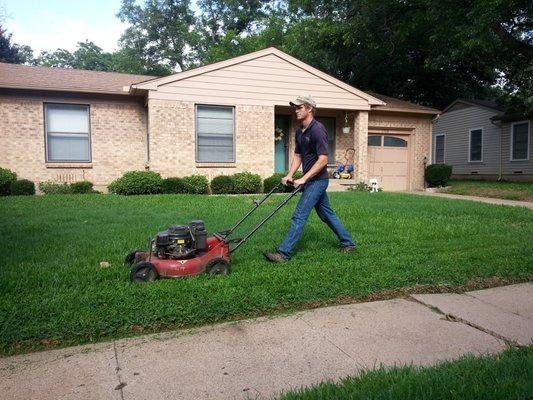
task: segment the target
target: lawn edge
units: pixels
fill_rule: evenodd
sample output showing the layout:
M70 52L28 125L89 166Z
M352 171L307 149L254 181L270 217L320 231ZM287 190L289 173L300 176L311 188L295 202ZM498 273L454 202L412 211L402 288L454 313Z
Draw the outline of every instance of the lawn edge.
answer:
M405 298L415 294L464 293L470 291L492 288L521 283L533 282L533 275L527 277L515 278L504 278L496 276L485 278L473 278L462 284L450 284L430 285L424 284L372 292L366 295L356 297L346 296L329 299L301 303L283 304L264 310L234 315L228 318L197 324L163 324L145 328L134 324L130 332L114 335L78 339L58 338L18 341L0 349L0 358L83 345L95 344L105 342L111 342L116 340L137 337L144 335L177 331L184 331L197 328L264 317L277 317L291 314L296 312L326 307Z

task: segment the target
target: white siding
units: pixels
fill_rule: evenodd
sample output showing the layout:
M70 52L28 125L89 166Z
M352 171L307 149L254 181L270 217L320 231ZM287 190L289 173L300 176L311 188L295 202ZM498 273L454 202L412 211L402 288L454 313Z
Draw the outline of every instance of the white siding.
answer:
M465 174L469 175L476 171L480 175L497 175L499 171L500 138L501 130L499 126L492 124L490 118L498 113L495 111L480 107L470 106L471 107L455 109L442 114L433 127L433 146L432 153L434 158L435 135L445 134L445 163L453 166L453 174ZM469 162L469 133L471 129L478 129L483 128L482 149L482 162Z
M287 105L289 101L304 93L310 93L315 97L319 108L369 110L368 101L353 94L344 89L325 80L273 54L254 59L159 86L157 91L150 91L149 95L150 99L191 101L196 103L228 105L242 104L272 106L277 105Z

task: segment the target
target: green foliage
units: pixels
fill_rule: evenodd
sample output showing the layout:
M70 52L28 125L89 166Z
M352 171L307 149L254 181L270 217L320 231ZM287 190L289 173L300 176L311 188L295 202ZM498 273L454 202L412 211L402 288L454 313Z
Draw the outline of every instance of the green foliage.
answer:
M254 174L249 172L241 172L233 175L234 187L234 193L242 194L251 193L261 193L261 186L262 182L261 178L258 174Z
M283 173L276 173L271 176L267 178L263 181L263 186L265 194L266 193L270 192L273 188L281 182L281 179L286 175ZM276 190L276 192L284 192L284 188L281 187Z
M199 175L193 175L182 178L183 183L185 188L185 193L194 194L208 194L209 184L208 180L205 176Z
M85 194L92 193L94 192L93 187L93 183L89 181L80 181L73 183L70 185L71 191L73 194Z
M11 183L11 195L35 195L35 185L32 181L24 179L20 180L17 180Z
M212 194L230 194L235 193L234 176L222 175L213 178L210 184Z
M173 194L186 193L186 189L185 184L184 184L182 179L177 177L170 177L162 180L162 193L169 194Z
M162 179L160 174L152 171L131 171L125 173L122 177L112 182L108 187L109 192L122 195L132 195L153 194L162 193Z
M7 63L20 63L23 61L20 53L18 45L11 43L12 34L9 34L2 28L0 20L0 62Z
M349 191L366 192L370 192L371 190L371 186L367 185L365 182L361 181L356 184L349 187L348 189Z
M0 167L0 196L6 196L10 194L11 183L12 184L15 180L16 182L17 174L12 171L8 169Z
M427 166L426 165L425 173L425 177L426 181L430 187L445 186L450 178L452 173L452 166L445 164L432 164Z
M50 182L40 182L38 185L40 191L47 195L64 194L72 194L72 190L70 185L66 183L61 183L49 181Z

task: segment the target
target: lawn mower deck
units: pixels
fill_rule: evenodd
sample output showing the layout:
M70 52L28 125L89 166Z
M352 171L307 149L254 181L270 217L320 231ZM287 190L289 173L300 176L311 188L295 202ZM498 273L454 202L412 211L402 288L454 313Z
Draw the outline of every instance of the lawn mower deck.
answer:
M276 186L260 201L254 200L254 206L235 226L228 230L216 233L208 237L202 220L193 221L188 225L175 225L164 231L158 233L150 243L149 251L142 251L138 250L130 252L126 257L125 262L131 266L130 279L134 282L149 282L159 278L174 278L198 275L204 273L215 275L227 275L230 271L230 254L238 248L295 195L300 191L301 187L296 188L268 215L250 232L244 238L229 239L233 232L269 197L280 187L281 183Z

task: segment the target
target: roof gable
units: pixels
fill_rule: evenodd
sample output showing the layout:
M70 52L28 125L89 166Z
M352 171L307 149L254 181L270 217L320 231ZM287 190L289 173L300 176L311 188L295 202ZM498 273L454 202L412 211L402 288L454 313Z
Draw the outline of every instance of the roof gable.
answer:
M269 71L275 71L270 74L272 82L283 83L291 99L296 95L306 92L315 93L313 87L317 87L316 91L321 93L323 100L317 94L318 107L328 106L328 100L324 98L323 91L329 91L332 99L340 96L353 101L357 99L365 103L367 107L374 105L384 105L384 102L333 77L315 68L310 66L279 50L271 47L263 50L191 70L137 84L132 85L132 90L166 90L165 86L183 87L188 85L179 83L188 80L187 84L194 82L200 83L206 75L216 84L217 80L213 77L218 77L223 80L232 76L227 72L232 72L237 76L248 76L255 73L268 83ZM288 100L279 93L272 93L271 96L276 96L286 104ZM249 88L261 83L256 81L255 83L249 82ZM268 93L268 85L265 85L264 90ZM283 77L285 82L279 82Z
M489 109L495 112L501 112L505 111L505 107L500 106L494 101L487 100L469 99L458 99L454 101L441 112L444 113L462 109L469 107L476 107L485 109Z

